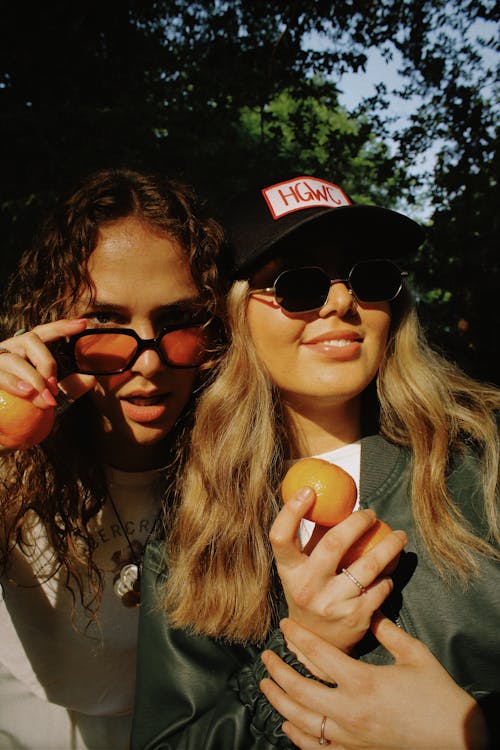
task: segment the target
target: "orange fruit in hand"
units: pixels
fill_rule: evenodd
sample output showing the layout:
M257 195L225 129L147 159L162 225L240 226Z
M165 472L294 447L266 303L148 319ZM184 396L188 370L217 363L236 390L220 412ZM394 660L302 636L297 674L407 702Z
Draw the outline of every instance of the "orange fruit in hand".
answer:
M0 446L11 449L23 449L31 447L41 442L50 432L53 426L55 418L55 409L51 408L42 410L33 404L29 399L20 397L0 389Z
M305 458L294 463L288 470L282 482L281 489L282 498L285 503L300 489L307 486L313 489L316 495L316 499L312 507L304 517L323 526L333 526L346 518L353 510L357 496L357 486L351 475L340 467L323 459L315 458Z
M336 570L340 571L344 568L348 568L354 561L358 559L364 554L370 550L392 531L391 527L383 521L377 519L371 528L367 531L356 541L351 546L341 560ZM383 572L386 574L393 572L396 567L399 560L399 555L390 562Z

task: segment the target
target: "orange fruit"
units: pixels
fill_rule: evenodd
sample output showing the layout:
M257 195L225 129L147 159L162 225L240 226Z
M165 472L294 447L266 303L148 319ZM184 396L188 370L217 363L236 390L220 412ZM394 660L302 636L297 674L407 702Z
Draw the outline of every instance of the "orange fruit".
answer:
M307 486L313 489L316 495L315 503L304 517L323 526L333 526L346 518L352 511L355 505L357 494L356 484L351 475L340 467L323 459L315 458L305 458L294 463L288 470L282 482L281 489L282 498L286 504L299 489Z
M383 521L377 519L371 528L360 537L349 549L339 563L337 570L340 571L344 568L348 568L353 562L370 550L386 536L392 531L391 527ZM397 565L399 559L399 555L384 569L384 574L388 574L394 571Z
M25 449L37 444L47 437L51 430L55 419L55 409L51 408L43 410L34 405L29 399L20 397L0 389L0 446L11 449Z

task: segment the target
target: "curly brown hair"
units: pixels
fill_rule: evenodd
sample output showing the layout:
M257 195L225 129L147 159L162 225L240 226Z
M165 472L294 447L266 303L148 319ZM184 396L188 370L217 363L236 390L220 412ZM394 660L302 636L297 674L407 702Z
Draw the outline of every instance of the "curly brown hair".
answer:
M176 239L184 251L203 307L214 319L223 317L223 276L220 271L224 241L222 229L213 219L205 216L193 189L174 180L123 169L106 169L93 173L64 199L42 225L31 248L21 257L17 270L8 283L2 306L1 325L5 338L20 328L29 329L37 325L66 317L85 288L93 294L87 263L97 243L100 229L106 224L132 216ZM26 549L29 544L30 518L41 519L56 555L48 577L63 565L67 572L66 584L73 597L77 596L92 615L98 610L102 595L102 577L93 560L94 541L89 531L89 523L102 506L107 494L103 471L89 434L91 405L84 396L70 409L58 417L53 432L43 443L28 450L12 452L3 458L0 476L0 569L5 569L14 545ZM192 407L191 403L170 436L171 466L182 459L189 430Z

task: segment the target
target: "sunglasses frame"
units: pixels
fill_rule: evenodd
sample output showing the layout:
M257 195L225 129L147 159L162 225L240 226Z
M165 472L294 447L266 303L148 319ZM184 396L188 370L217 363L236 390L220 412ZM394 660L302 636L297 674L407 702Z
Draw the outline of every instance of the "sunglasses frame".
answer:
M97 376L104 376L121 374L132 368L139 357L145 350L154 350L158 355L162 364L175 369L193 369L199 367L203 362L190 365L181 365L170 363L160 346L162 338L169 333L190 328L207 328L207 322L206 318L203 323L195 320L187 321L183 324L177 324L163 327L156 337L148 339L141 338L133 329L116 327L87 329L70 337L65 341L60 350L61 354L70 359L73 372ZM126 366L119 369L105 372L85 369L81 369L77 364L75 351L77 343L80 339L97 334L122 334L133 338L137 344L137 349Z
M388 259L377 258L358 262L354 264L349 272L347 278L340 278L330 279L328 274L320 266L305 266L286 269L280 272L276 278L272 287L268 287L250 290L250 295L261 293L274 295L275 301L281 309L291 315L298 315L319 310L326 304L331 286L337 283L343 283L347 287L348 291L358 302L368 304L375 304L383 302L390 302L398 296L403 286L404 280L408 275L406 271L401 271L397 265ZM290 311L279 302L276 296L276 284L283 275L294 271L301 272L308 270L315 270L321 272L323 277L329 281L328 291L322 305L307 309ZM392 265L400 274L400 284L395 294L391 297L377 300L362 300L356 293L351 284L350 279L356 268L362 264L383 261Z

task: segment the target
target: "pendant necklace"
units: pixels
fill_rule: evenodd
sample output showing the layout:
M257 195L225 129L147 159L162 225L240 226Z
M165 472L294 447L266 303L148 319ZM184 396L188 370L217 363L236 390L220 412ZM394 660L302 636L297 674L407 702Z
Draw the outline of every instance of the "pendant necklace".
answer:
M140 606L140 592L142 560L144 552L156 526L158 519L158 515L155 519L151 529L147 536L139 554L135 550L113 500L110 494L108 495L112 508L122 530L131 553L133 562L126 563L121 568L118 575L114 580L113 589L116 595L126 607L131 608Z

